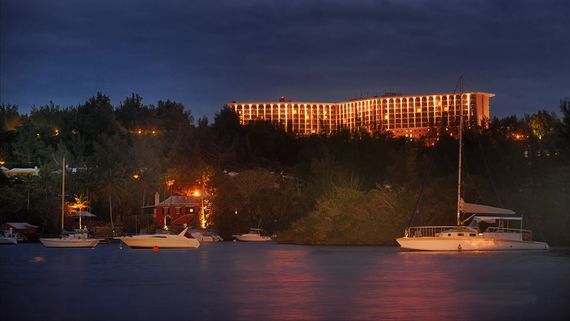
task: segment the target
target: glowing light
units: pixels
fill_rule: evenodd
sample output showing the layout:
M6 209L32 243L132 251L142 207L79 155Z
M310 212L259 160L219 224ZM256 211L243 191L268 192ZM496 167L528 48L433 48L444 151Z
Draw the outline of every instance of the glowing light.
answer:
M417 108L416 111L417 113L421 113L422 112L421 108Z
M81 211L89 207L89 201L82 195L78 195L80 196L74 196L74 200L75 202L70 204L70 207L74 209L79 211L79 229L82 229L82 218Z
M168 180L164 183L169 187L172 187L174 185L175 181L174 179L170 179L172 180Z
M201 194L199 190L194 191L192 194L194 197L199 197Z
M140 177L141 176L137 173L134 173L132 176L133 179L139 179Z

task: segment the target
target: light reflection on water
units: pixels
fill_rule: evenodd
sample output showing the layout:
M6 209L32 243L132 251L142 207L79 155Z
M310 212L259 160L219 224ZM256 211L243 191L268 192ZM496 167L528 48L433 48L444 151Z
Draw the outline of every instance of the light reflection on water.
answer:
M0 304L6 320L16 319L69 320L133 319L140 320L194 319L285 320L292 319L315 320L407 320L411 319L442 320L569 319L570 313L565 309L570 299L570 250L555 249L548 252L474 253L450 253L404 252L395 247L318 247L269 244L224 243L220 244L205 244L196 250L180 251L120 250L117 244L101 245L92 250L68 249L46 249L38 244L23 244L0 248L0 279L2 286Z

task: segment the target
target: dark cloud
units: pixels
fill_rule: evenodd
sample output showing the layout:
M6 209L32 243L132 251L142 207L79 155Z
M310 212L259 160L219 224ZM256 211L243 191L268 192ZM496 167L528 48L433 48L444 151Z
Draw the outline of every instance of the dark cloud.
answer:
M496 93L492 113L500 116L533 112L540 108L556 110L559 98L570 95L569 29L570 4L565 1L249 1L29 1L1 0L0 5L0 102L18 104L26 112L31 104L40 105L52 101L64 106L78 104L101 89L117 103L132 92L139 92L149 104L165 98L180 100L197 115L212 115L226 102L233 100L273 100L282 95L304 100L337 101L368 93L372 95L388 90L406 93L434 93L451 91L460 73L466 77L466 89Z

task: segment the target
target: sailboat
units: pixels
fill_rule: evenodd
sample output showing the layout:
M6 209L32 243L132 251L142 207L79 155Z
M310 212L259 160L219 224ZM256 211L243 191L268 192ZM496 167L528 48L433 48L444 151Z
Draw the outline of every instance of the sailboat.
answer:
M40 238L40 242L46 247L51 248L94 248L99 243L99 239L90 238L87 229L81 226L81 211L79 216L80 220L80 228L72 232L64 233L64 226L65 202L64 198L65 192L65 157L63 157L62 166L62 181L61 204L61 236L58 238Z
M549 250L549 245L545 242L532 241L532 231L522 229L523 223L523 217L512 210L485 205L465 202L461 196L462 182L461 178L462 172L462 157L463 117L463 99L461 97L459 111L459 149L457 199L457 226L425 226L407 227L403 237L396 239L402 249L432 251L481 251L504 250ZM462 95L462 76L460 81L460 98ZM467 216L466 220L461 218Z

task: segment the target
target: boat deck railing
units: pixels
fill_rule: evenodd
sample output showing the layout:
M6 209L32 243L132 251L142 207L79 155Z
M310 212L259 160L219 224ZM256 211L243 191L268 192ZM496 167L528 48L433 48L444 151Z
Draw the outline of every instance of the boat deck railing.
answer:
M436 237L436 234L440 233L444 231L454 230L461 229L465 229L468 227L458 226L419 226L415 227L410 227L406 228L405 233L405 237Z
M471 228L466 226L418 226L416 227L410 227L406 228L405 233L405 237L437 237L439 233L444 232L463 230L470 232L475 231ZM532 240L532 232L528 230L512 228L494 227L488 227L485 231L485 233L509 233L522 234L522 239L526 241Z
M488 233L511 233L522 234L522 239L528 241L528 240L532 240L532 231L523 229L510 228L496 227L490 227L485 231Z

